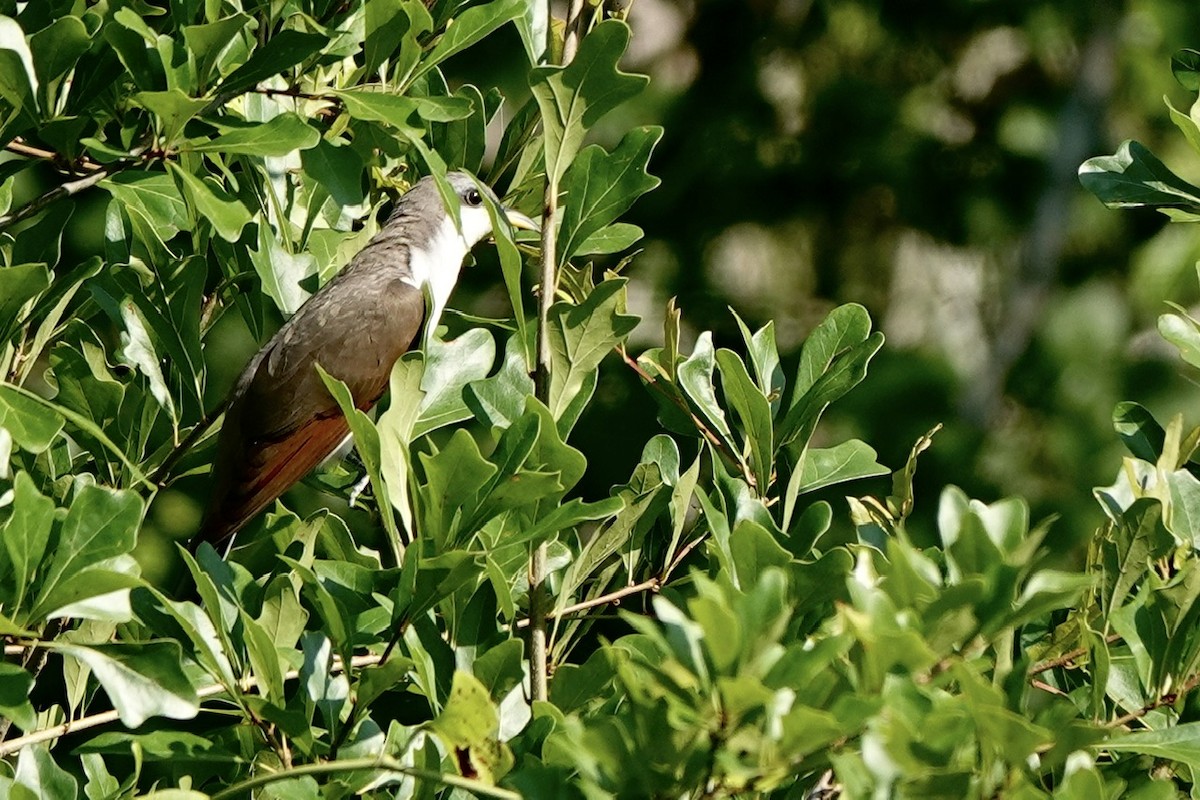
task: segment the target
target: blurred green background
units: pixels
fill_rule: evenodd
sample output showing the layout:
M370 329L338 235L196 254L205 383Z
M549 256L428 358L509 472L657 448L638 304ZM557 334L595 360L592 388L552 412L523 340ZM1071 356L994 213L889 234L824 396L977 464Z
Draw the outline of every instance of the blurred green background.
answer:
M837 406L824 431L830 441L858 435L877 448L881 462L897 469L915 440L939 421L945 425L918 471L917 535L932 524L939 487L951 482L983 500L1016 493L1029 499L1036 519L1059 513L1051 542L1075 555L1101 518L1090 487L1112 482L1123 452L1110 424L1114 403L1127 398L1146 404L1163 422L1179 410L1195 423L1196 390L1153 327L1167 300L1189 305L1200 299L1195 271L1200 235L1150 212L1111 212L1080 188L1075 171L1087 156L1111 153L1123 138L1139 139L1186 179L1200 179L1200 165L1170 122L1162 98L1185 110L1193 98L1171 78L1169 56L1180 47L1200 47L1200 5L1186 0L946 0L912 3L793 0L633 0L629 18L635 35L625 68L652 76L649 91L608 118L598 136L608 145L635 124L661 124L667 130L650 168L664 182L627 217L648 234L629 268L631 310L644 318L630 346L635 354L660 342L663 308L673 295L683 310L685 343L712 329L718 346L741 347L731 306L754 328L774 319L786 369L793 366L806 333L837 303L862 302L889 338L863 385ZM603 372L595 402L573 440L589 457L583 494L597 498L628 477L643 442L658 430L653 403L632 373L614 359ZM457 57L447 72L455 81L502 88L513 111L520 105L525 55L510 29ZM215 406L257 344L230 314L208 344L211 406ZM453 305L471 313L504 315L506 307L492 252L480 247L481 269L468 270ZM194 531L206 480L194 479L158 499L148 522L178 537ZM103 196L76 211L68 253L80 257L103 249ZM848 491L887 494L883 480ZM845 503L831 497L844 520Z
M644 227L648 236L631 270L631 304L645 319L635 343L649 347L659 335L664 302L677 295L689 334L711 328L719 345L741 347L730 305L754 327L774 319L782 351L794 357L807 332L835 304L854 301L865 305L889 339L861 386L834 409L829 439L858 435L876 448L883 463L900 468L915 440L939 421L946 425L918 469L916 528L931 526L941 485L955 483L982 500L1017 493L1031 501L1035 519L1060 513L1050 541L1074 554L1101 520L1090 487L1112 483L1123 452L1110 424L1114 403L1128 398L1145 404L1164 422L1179 411L1195 424L1196 388L1180 374L1180 361L1154 330L1165 302L1196 303L1200 233L1151 212L1113 212L1081 189L1075 173L1084 158L1112 152L1123 138L1138 138L1186 178L1200 176L1200 164L1170 121L1162 97L1185 111L1195 97L1175 83L1168 64L1173 51L1200 46L1200 4L1170 0L1079 2L1013 0L924 2L683 2L635 0L630 19L636 35L628 67L652 75L651 90L626 121L663 124L667 133L651 165L664 184L636 206L629 220ZM614 480L632 465L597 462L604 441L627 426L647 435L653 411L629 373L607 371L593 418L579 427L597 481ZM883 480L848 492L886 494L890 484ZM625 448L610 448L613 458L633 458Z

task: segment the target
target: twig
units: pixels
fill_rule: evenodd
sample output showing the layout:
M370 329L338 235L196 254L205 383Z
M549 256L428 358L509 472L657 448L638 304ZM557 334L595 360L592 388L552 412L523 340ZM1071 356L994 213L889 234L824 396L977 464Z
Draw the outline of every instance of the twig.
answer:
M1107 724L1109 728L1121 727L1130 723L1161 707L1175 704L1180 698L1200 684L1200 673L1193 676L1183 683L1178 690L1163 695L1155 699L1138 709L1116 718Z
M178 444L172 450L154 471L149 476L150 482L160 487L164 486L171 470L178 462L211 428L215 422L225 412L227 403L225 403L211 415L202 419L191 429L186 437Z
M68 159L59 153L30 145L18 138L3 147L7 151L30 158L49 161L57 165L68 162ZM103 169L101 165L85 157L70 165L90 172Z
M1066 666L1079 657L1088 653L1090 648L1084 647L1079 647L1053 659L1037 663L1028 669L1027 675L1032 676L1037 675L1055 668ZM1111 634L1105 638L1105 642L1110 644L1120 640L1120 634Z
M289 88L281 89L262 87L257 87L247 90L251 93L262 94L268 96L283 96L301 99L320 101L327 101L337 103L341 103L336 96L305 92Z
M62 184L34 199L14 212L0 216L0 230L3 230L18 222L31 217L58 200L75 195L95 185L106 177L130 166L131 162L108 165L84 177Z
M618 345L616 349L622 359L642 380L676 405L690 418L700 434L707 441L733 466L738 470L751 486L756 486L756 480L748 467L740 462L719 438L687 404L685 400L660 386L657 379L651 375L634 359L628 355L624 345Z
M542 219L540 279L535 374L535 398L548 405L551 385L552 355L549 331L549 319L558 283L558 268L556 246L558 219L558 177L547 169ZM547 623L550 602L546 585L547 544L541 542L531 554L528 569L530 612L530 653L529 657L531 701L545 701L548 697L548 662ZM564 51L563 65L570 63L570 57ZM552 38L552 25L547 32Z
M659 578L655 577L634 585L627 586L592 599L567 606L557 612L550 611L546 615L546 619L558 619L565 616L596 607L613 603L617 603L625 597L646 591L657 592L661 589L662 582ZM530 627L531 619L522 619L517 622L517 628L523 628Z
M1040 690L1063 697L1068 697L1069 695L1065 692L1039 679L1031 679L1031 685Z
M0 757L6 756L26 746L59 738L69 733L81 731L118 721L120 715L114 710L109 710L57 725L35 731L7 742L0 742ZM221 684L214 684L197 690L197 697L202 700L227 693L227 688ZM383 659L378 655L352 656L351 667L356 668L380 663ZM258 688L257 678L251 677L241 682L240 687L244 693ZM345 664L335 655L335 660L330 669L331 675L345 671ZM284 675L284 680L297 680L301 671L293 669Z
M277 782L303 776L327 775L349 772L388 772L400 774L465 790L475 795L510 800L521 800L521 795L515 792L451 773L443 773L406 766L389 757L380 756L309 764L284 770L260 774L211 795L211 800L226 800L243 795L252 795L252 790Z

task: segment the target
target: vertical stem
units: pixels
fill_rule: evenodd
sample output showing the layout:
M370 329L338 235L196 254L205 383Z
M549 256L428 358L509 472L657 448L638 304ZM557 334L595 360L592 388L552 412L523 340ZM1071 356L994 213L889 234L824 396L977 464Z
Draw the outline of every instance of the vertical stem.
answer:
M548 403L551 379L551 359L548 323L550 308L554 300L557 282L556 232L558 220L558 182L551 176L547 182L542 223L541 250L542 255L539 300L539 316L535 378L535 396L544 403ZM544 543L538 546L531 556L529 568L530 616L530 668L532 700L547 700L548 694L547 621L549 598L545 584L547 547Z
M535 396L548 405L551 382L551 359L549 333L549 316L557 288L557 265L556 240L558 221L558 181L556 176L548 174L542 219L540 288L536 366L535 371ZM548 699L547 619L550 604L546 584L546 569L547 547L542 543L532 552L529 564L530 630L530 665L531 699L535 701ZM584 4L583 0L571 0L567 20L562 62L564 66L572 60L577 50Z

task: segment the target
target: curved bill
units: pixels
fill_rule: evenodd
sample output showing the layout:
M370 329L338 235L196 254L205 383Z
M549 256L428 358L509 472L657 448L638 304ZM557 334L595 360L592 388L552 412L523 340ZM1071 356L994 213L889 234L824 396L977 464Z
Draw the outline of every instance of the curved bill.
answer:
M518 211L505 207L500 208L510 224L515 228L533 231L540 231L541 227L539 223L528 216Z

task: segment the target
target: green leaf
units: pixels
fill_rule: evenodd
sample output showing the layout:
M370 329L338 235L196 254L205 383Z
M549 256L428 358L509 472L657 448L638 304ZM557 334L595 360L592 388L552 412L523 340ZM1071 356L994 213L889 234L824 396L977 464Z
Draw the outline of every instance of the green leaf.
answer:
M244 228L252 219L249 211L241 201L229 194L212 178L202 179L184 170L172 162L168 162L168 168L176 180L185 196L189 198L199 220L208 220L221 238L232 243L238 241Z
M648 174L646 168L653 150L664 132L660 127L641 127L628 132L611 154L596 144L583 149L567 171L563 181L563 208L558 237L559 258L566 260L577 254L587 239L625 213L639 197L659 185L660 180Z
M0 346L10 337L20 321L25 305L41 295L51 285L51 274L45 264L24 264L0 269Z
M356 407L349 390L343 382L329 375L319 363L316 368L327 389L337 402L349 425L358 452L366 469L372 488L378 500L377 505L397 561L402 562L404 548L394 517L387 484L382 480L381 465L381 449L379 432L369 417Z
M308 33L292 29L285 29L275 35L263 45L255 49L249 59L224 79L221 85L221 94L232 95L252 87L264 80L279 74L299 64L320 51L329 41L326 35L318 33Z
M772 423L770 402L752 381L745 365L737 354L727 349L722 349L716 352L716 360L722 379L722 386L726 399L733 408L740 422L740 427L749 446L758 494L765 495L771 479L773 464Z
M417 138L423 135L423 129L412 124L410 120L417 110L417 104L413 98L384 92L361 89L335 91L331 92L341 100L346 111L351 117L364 121L381 122Z
M17 387L6 384L0 384L0 426L8 431L17 445L30 452L39 453L45 451L64 426L63 418L22 392Z
M469 84L460 88L454 96L413 96L409 98L413 102L420 117L431 122L449 122L463 120L473 116L476 109L480 109L479 117L483 119L483 97L477 88Z
M47 613L52 610L45 604L59 584L74 579L80 572L98 562L131 552L136 542L137 532L144 508L144 500L131 490L113 490L94 485L86 485L79 489L63 521L57 542L44 575L34 614Z
M1121 752L1132 752L1184 763L1194 769L1200 769L1200 722L1187 722L1159 730L1150 730L1138 731L1109 740L1098 746L1099 749Z
M1156 208L1176 208L1200 213L1200 189L1179 178L1140 143L1130 140L1123 143L1114 155L1088 159L1079 167L1079 179L1084 187L1111 208L1151 207Z
M556 419L561 419L574 398L583 388L587 378L609 352L636 326L638 318L625 313L625 279L609 279L602 283L578 306L563 302L557 303L550 310L550 337L552 367L548 406Z
M805 451L788 486L788 496L799 495L842 482L890 474L890 469L876 462L876 451L861 440L853 439L827 449L809 449ZM790 484L795 481L795 488Z
M514 335L507 341L504 360L497 374L490 378L470 383L464 391L464 400L478 420L491 428L508 428L523 413L526 397L534 393L534 385L527 366L527 362L518 336Z
M197 77L201 87L207 86L213 71L222 55L232 44L238 40L241 33L251 21L251 17L242 12L204 24L186 25L182 27L183 38L188 50L195 59L196 65Z
M735 579L742 589L749 589L758 583L765 570L774 567L785 567L791 563L792 556L771 534L766 528L745 518L737 524L730 537L730 546L736 573Z
M14 663L0 662L0 714L14 723L23 730L30 731L37 725L37 716L28 698L34 684L34 678L29 672Z
M472 667L473 675L488 692L491 697L498 703L514 688L521 683L523 676L523 642L519 639L509 639L492 648L476 659Z
M1138 458L1151 463L1157 462L1165 439L1165 432L1147 409L1134 402L1121 402L1116 405L1113 412L1113 422L1114 428L1131 454Z
M1192 49L1181 49L1174 54L1171 59L1171 69L1174 76L1181 86L1190 91L1200 91L1200 52Z
M171 176L163 172L156 172L125 170L102 181L99 185L109 192L113 199L127 214L139 216L149 232L161 242L167 242L183 228L188 227L186 204Z
M123 327L122 346L119 354L123 363L138 370L146 377L153 397L169 416L173 426L177 426L178 418L173 396L162 368L162 359L155 348L149 332L149 327L139 308L132 299L127 297L119 303L120 319Z
M16 474L13 484L12 513L0 529L0 535L13 571L12 576L15 591L10 605L7 609L10 614L22 607L23 599L33 587L34 578L43 560L50 537L55 507L54 502L40 493L27 473L21 471Z
M453 19L435 46L422 60L410 78L410 82L416 80L445 60L483 39L505 23L515 19L525 11L526 0L495 0L489 3L468 8Z
M356 702L362 707L368 707L386 692L405 680L414 663L411 659L402 656L394 655L381 664L369 665L361 670L355 687Z
M263 291L285 315L292 315L309 296L300 283L318 271L315 259L310 253L291 253L284 249L265 220L260 215L257 219L258 235L258 248L248 252L249 258L261 280Z
M86 646L56 641L43 644L86 663L103 688L126 727L136 728L151 717L159 716L175 719L192 719L199 712L199 701L195 690L183 671L181 662L182 654L178 644L172 641L94 645Z
M243 609L239 609L247 654L261 694L267 701L282 708L286 703L283 670L280 664L280 658L273 640L264 627L254 619Z
M412 34L413 23L402 0L377 0L364 5L365 38L363 43L364 73L369 76L375 76L383 62L391 58L398 51L408 35L411 45L415 44Z
M0 97L7 101L14 109L23 112L29 121L33 120L33 113L37 109L35 95L39 85L32 54L26 40L24 32L18 22L6 16L0 16L0 55L3 59L0 63Z
M418 103L418 111L424 119L433 120L436 115L439 124L431 126L431 146L444 158L447 169L465 170L473 174L480 170L487 143L486 127L488 123L487 102L477 87L468 84L458 88L453 97L425 98L414 98ZM479 109L479 113L471 113L471 109Z
M677 373L678 382L683 391L700 412L707 424L728 443L732 440L732 433L722 408L717 399L712 376L716 362L711 333L705 330L698 337L692 353L678 368Z
M294 112L285 112L263 123L254 123L237 127L225 125L223 133L211 139L187 139L178 147L181 152L240 154L267 157L281 157L297 150L305 150L316 146L320 140L320 133Z
M73 580L62 582L40 602L47 619L69 618L103 620L114 622L129 622L133 617L131 606L130 589L146 585L137 574L140 565L130 555L103 562L114 569L99 567L89 567L76 574Z
M301 162L304 173L325 188L336 203L342 206L354 206L362 203L366 196L363 187L363 176L364 164L357 151L347 145L336 145L323 137L314 147L301 151Z
M595 27L584 37L574 60L565 67L535 67L531 79L531 89L542 113L547 177L553 186L558 184L581 146L585 133L606 113L641 91L648 82L646 77L620 72L618 63L628 44L630 33L628 26L617 20L605 20Z
M640 227L628 223L618 222L599 229L590 235L578 245L575 251L575 255L579 256L612 254L624 251L643 238L644 232Z
M486 782L503 773L506 762L511 764L511 756L496 738L499 731L499 716L486 688L478 679L466 672L455 671L449 697L440 714L430 722L430 727L452 752L457 752L460 763L465 761L473 767Z
M412 434L414 439L440 427L470 418L471 412L463 396L466 385L485 379L495 360L495 345L493 337L485 328L473 328L449 343L434 338L426 349L426 366L421 382L423 397Z
M829 368L838 355L867 340L871 329L871 320L865 308L857 304L847 304L834 308L805 340L795 381L790 405L794 406L801 398Z
M140 92L132 96L137 102L160 119L163 147L171 147L181 134L186 123L211 103L210 98L194 98L175 88L166 91L154 92Z
M83 430L116 456L137 482L153 487L142 471L97 425L82 415L47 400L22 387L9 384L0 384L0 427L6 428L18 443L22 441L7 420L22 428L22 436L35 437L29 441L40 442L49 424L57 425L55 431L62 429L64 417ZM31 446L26 448L36 453L45 450L54 436L48 436L45 440L46 444L39 448Z
M157 36L146 25L134 10L128 7L117 10L113 17L115 23L102 27L103 34L134 81L138 88L145 90L157 90L165 88L165 77L161 55L147 46Z
M33 34L29 38L29 46L37 76L44 89L46 85L67 73L92 44L84 23L79 17L67 15L59 18L49 25Z
M421 499L422 521L420 528L422 535L442 544L453 543L455 533L461 525L471 519L486 495L498 470L496 466L483 458L474 439L466 429L458 429L442 448L418 455L426 480L417 493Z
M865 340L838 354L829 364L827 368L801 396L799 384L794 391L792 405L777 428L778 432L776 441L780 445L787 445L794 441L801 446L806 446L822 414L829 404L842 397L861 382L865 376L868 363L883 345L884 337L880 331L868 335ZM807 379L807 375L803 374L798 377L798 385L801 379ZM801 366L803 372L805 362L803 352Z
M1196 367L1200 367L1200 323L1185 313L1178 314L1162 314L1158 319L1158 328L1160 335L1178 349L1182 358L1188 363Z
M18 784L27 788L40 800L76 800L78 787L75 778L56 764L47 747L39 743L20 749L17 760L16 769L13 777Z

